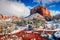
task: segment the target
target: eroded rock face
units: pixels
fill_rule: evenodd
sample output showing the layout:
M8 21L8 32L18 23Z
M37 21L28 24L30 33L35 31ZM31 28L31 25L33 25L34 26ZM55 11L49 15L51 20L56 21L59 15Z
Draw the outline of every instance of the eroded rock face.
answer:
M38 13L45 17L46 16L50 16L50 11L46 8L42 6L38 6L36 7L32 9L31 9L30 13L33 14Z
M5 19L3 20L8 19L9 19L9 16L8 16L1 14L0 15L0 20Z

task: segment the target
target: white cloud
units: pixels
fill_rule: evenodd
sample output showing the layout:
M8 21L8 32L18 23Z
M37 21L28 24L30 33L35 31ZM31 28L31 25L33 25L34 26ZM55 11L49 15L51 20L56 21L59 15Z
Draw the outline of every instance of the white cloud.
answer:
M56 16L54 15L60 14L60 11L50 10L51 14L51 16Z
M26 6L30 9L33 9L35 7L30 6Z
M60 0L33 0L33 2L37 2L38 3L42 2L43 6L45 6L45 4L49 4L55 2L56 2L56 3L60 1Z
M55 7L57 5L50 5L52 6L48 6L51 7Z
M0 0L0 13L5 14L11 16L11 15L20 16L26 17L26 16L30 15L30 9L26 7L23 3L12 2L5 0Z

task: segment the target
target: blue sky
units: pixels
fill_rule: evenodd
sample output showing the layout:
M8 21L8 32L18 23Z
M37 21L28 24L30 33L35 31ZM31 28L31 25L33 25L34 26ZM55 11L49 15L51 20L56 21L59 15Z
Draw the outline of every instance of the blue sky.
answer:
M48 4L46 7L51 10L53 10L60 11L60 2L56 3Z
M53 13L52 15L54 15L54 13L59 14L60 13L60 0L16 0L18 3L19 1L25 4L28 8L32 9L32 8L34 8L35 6L37 6L37 5L42 5L45 6L48 10L52 10L51 13ZM55 12L53 13L53 12Z
M48 1L46 2L45 7L48 8L49 10L56 10L56 11L60 11L60 1L58 0L58 2L56 2L56 0L54 0L52 3L47 3L47 2L50 2ZM39 4L38 2L34 2L35 0L16 0L18 3L20 1L25 4L26 6L31 6L31 7L34 7ZM41 4L42 2L40 3L40 5L43 5ZM52 0L51 0L52 1ZM44 1L43 1L44 2Z
M24 17L23 13L25 13L26 15L31 13L28 12L30 12L30 8L31 9L38 5L41 5L47 8L51 13L51 15L53 15L60 14L60 0L0 0L0 5L1 3L0 9L0 13L7 14L8 12L8 15L20 15L18 16L23 15ZM21 12L21 10L22 10L22 11ZM26 13L27 13L28 14L26 14Z

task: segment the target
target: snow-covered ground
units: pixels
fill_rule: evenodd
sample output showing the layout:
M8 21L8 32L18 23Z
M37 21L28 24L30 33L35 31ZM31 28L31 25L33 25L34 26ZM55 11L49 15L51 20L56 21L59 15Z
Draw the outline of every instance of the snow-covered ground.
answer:
M54 34L56 37L60 37L60 25L57 23L52 22L54 21L50 21L49 23L48 21L48 25L49 29L52 25L57 29L51 30L45 29L41 29L39 28L34 30L38 30L49 31L58 31ZM16 33L22 31L20 30L28 29L28 26L23 26L25 27L19 27L19 29L14 31L13 33L12 31L12 34Z

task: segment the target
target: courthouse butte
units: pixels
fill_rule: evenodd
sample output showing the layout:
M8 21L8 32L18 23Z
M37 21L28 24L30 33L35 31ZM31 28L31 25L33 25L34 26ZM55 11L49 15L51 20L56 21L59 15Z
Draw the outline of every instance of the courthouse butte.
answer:
M33 14L38 13L43 16L46 17L47 16L51 16L50 11L46 8L42 6L36 6L35 8L31 9L31 12L29 13Z

